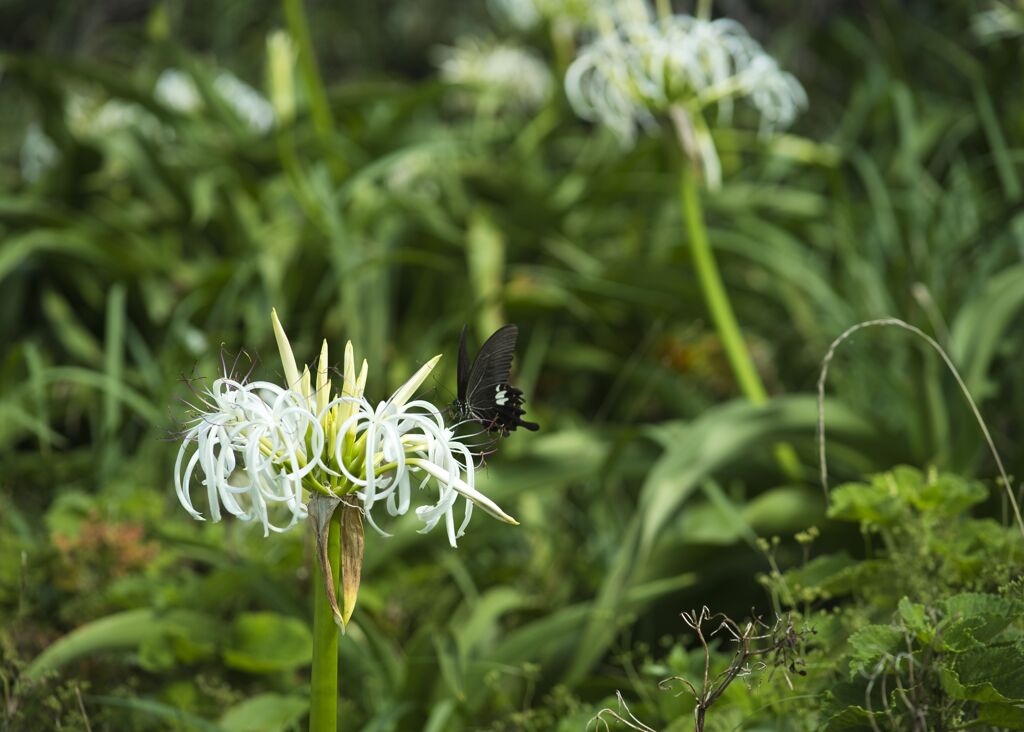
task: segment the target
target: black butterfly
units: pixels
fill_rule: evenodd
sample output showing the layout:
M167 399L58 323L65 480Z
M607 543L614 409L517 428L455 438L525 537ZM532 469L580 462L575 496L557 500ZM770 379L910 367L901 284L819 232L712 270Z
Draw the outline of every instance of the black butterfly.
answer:
M452 406L456 419L478 421L489 432L499 432L504 436L520 427L535 431L540 425L522 420L524 399L522 391L508 383L518 334L517 325L505 325L494 333L484 342L471 366L466 345L466 326L461 332L458 357L458 395Z

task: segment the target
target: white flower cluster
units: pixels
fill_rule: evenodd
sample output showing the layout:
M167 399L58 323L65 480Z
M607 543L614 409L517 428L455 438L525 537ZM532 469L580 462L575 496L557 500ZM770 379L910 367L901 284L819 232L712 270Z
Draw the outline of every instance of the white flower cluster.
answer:
M759 113L762 131L788 126L807 102L806 95L797 78L783 71L739 23L728 19L707 20L685 15L678 15L638 24L619 24L581 50L566 74L565 85L568 100L580 116L608 125L627 145L633 143L638 127L652 126L656 114L679 109L696 119L708 108L716 109L723 121L728 122L734 100L748 99Z
M275 114L272 105L264 96L229 72L221 71L214 77L213 88L233 112L255 132L264 134L272 128L275 120ZM166 106L181 113L190 114L202 108L203 100L191 76L179 69L166 69L158 78L154 91L155 98Z
M989 9L975 14L971 19L971 26L974 33L982 42L989 43L1000 40L1024 36L1024 1L1018 0L1012 3L996 0L990 4Z
M474 503L503 522L517 522L475 488L475 459L469 448L454 437L437 408L428 401L410 399L441 357L434 357L388 399L374 406L363 397L368 368L365 360L357 376L352 346L347 344L342 391L331 399L326 342L322 350L314 390L308 368L300 376L286 337L274 313L274 323L288 387L262 381L247 383L224 376L204 392L194 420L183 436L175 467L175 487L180 502L196 520L204 517L192 506L191 489L196 481L205 486L211 519L220 520L222 509L243 521L260 521L266 534L286 530L307 516L306 495L311 492L358 499L369 523L381 533L370 511L381 503L392 517L407 513L412 503L413 486L420 490L432 483L438 492L436 503L415 509L427 532L443 520L453 547L470 520ZM454 511L459 498L466 499L464 518L456 529ZM281 526L276 521L279 514L285 519Z
M488 42L475 39L463 39L455 46L441 49L439 66L442 79L449 84L473 88L486 97L505 103L511 103L523 109L535 109L544 103L550 95L553 87L552 75L544 61L535 54L523 48L503 42Z
M595 29L608 20L617 20L621 22L631 22L646 19L648 15L646 0L490 0L490 5L494 14L522 30L529 30L543 21L554 24L566 24L586 29Z
M138 104L120 99L100 99L88 94L71 94L68 99L64 114L69 128L78 138L104 141L114 133L130 131L151 139L166 141L173 139L174 133L146 108ZM214 79L213 88L229 108L254 132L265 134L273 127L275 116L272 106L260 93L231 74L221 71ZM160 74L153 91L156 100L179 113L192 114L203 106L202 98L192 78L184 72L176 69L169 69ZM27 128L20 152L21 175L27 181L35 181L58 162L60 151L37 123L33 123Z
M45 172L55 165L59 157L59 151L54 143L37 122L32 122L27 129L19 153L19 160L21 175L24 180L33 182L41 178Z
M221 520L221 506L230 514L246 521L259 520L267 532L285 530L307 516L302 492L303 480L318 464L308 453L306 435L311 434L310 445L323 451L323 431L299 395L269 382L242 383L226 376L216 380L201 396L203 410L185 433L175 466L175 487L180 502L193 517L202 520L202 515L193 507L190 490L197 468L202 477L213 521ZM281 528L271 521L271 510L278 505L283 506L292 519Z

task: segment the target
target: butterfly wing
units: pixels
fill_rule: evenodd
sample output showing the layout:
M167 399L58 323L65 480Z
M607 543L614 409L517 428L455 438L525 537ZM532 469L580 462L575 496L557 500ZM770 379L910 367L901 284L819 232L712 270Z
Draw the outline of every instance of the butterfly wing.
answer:
M481 348L469 371L464 395L460 394L461 399L477 412L494 408L494 396L496 387L509 381L512 361L518 336L518 329L516 325L510 324L500 328L488 338Z

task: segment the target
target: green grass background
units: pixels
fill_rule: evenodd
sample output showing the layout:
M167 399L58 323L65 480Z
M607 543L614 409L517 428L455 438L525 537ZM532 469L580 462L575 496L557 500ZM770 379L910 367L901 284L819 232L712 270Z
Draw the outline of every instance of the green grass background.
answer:
M805 85L811 104L790 132L767 141L741 129L717 131L726 185L704 196L710 237L746 338L773 399L758 409L739 398L695 280L676 197L679 156L670 134L642 137L632 150L575 117L559 89L535 112L496 111L438 80L433 49L468 34L514 38L559 66L549 30L515 31L480 6L456 1L305 3L318 76L299 64L296 119L264 135L252 131L209 90L223 68L265 91L267 33L289 27L288 2L129 4L12 1L0 9L0 597L7 726L59 723L66 729L259 729L301 728L308 682L311 541L303 529L266 539L251 525L193 523L175 501L171 477L188 378L219 373L221 348L256 355L258 375L280 377L268 312L279 309L300 360L313 361L325 336L338 356L347 338L371 363L368 393L381 399L435 352L445 354L426 396L445 403L454 389L454 352L463 322L481 339L502 321L521 327L516 379L542 431L505 440L478 484L523 523L516 529L477 517L457 550L401 521L390 540L368 534L359 610L341 649L343 727L372 730L578 729L619 690L642 705L656 690L665 658L690 643L677 613L702 604L740 614L769 604L754 575L768 569L753 537L791 534L818 523L824 547L862 547L858 534L829 523L816 473L814 388L831 339L859 320L895 315L925 330L948 350L978 402L1011 474L1022 475L1024 271L1024 51L1019 36L980 38L971 22L987 5L969 2L720 2L714 11L739 19ZM938 357L904 332L863 331L839 350L829 381L829 456L835 481L905 463L991 479L995 467L957 389ZM162 133L71 124L66 109L77 100L134 104L160 123ZM153 81L170 66L190 74L208 104L194 116L174 113L152 97ZM45 683L15 688L24 666L61 636L88 623L93 631ZM54 141L53 165L31 181L23 175L23 140L32 126ZM801 482L780 475L771 447L783 439L795 447L807 472ZM689 719L684 699L660 716ZM779 551L783 564L800 560L795 544ZM981 510L998 517L1005 508L994 498Z

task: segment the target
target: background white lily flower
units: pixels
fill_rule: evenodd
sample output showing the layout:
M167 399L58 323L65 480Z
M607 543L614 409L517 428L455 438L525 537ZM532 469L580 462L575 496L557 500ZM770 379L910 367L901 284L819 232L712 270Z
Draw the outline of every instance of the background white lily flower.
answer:
M587 30L596 28L608 18L614 18L624 22L631 22L646 19L649 13L645 0L490 0L489 4L495 15L509 22L512 26L524 30L532 29L543 20L548 23L575 26Z
M544 61L530 50L505 42L492 42L469 38L459 40L456 46L441 48L439 65L441 78L450 84L473 88L487 100L503 106L509 105L527 110L537 108L547 100L550 95L554 85L551 73Z
M273 106L261 93L232 74L226 71L220 71L213 80L213 88L232 111L254 131L261 134L268 132L273 125L275 117ZM187 73L177 69L166 69L159 77L154 88L154 97L166 106L182 114L191 114L203 107L203 100L192 77Z
M608 126L625 145L633 144L638 129L652 129L659 114L672 117L687 153L702 164L708 185L719 185L719 163L704 114L715 111L718 122L731 123L734 102L746 99L758 113L760 131L765 133L788 126L808 103L805 91L795 77L781 69L778 64L738 22L728 19L707 20L687 15L678 15L642 23L618 23L605 30L599 38L581 49L565 74L565 90L570 103L579 116Z

